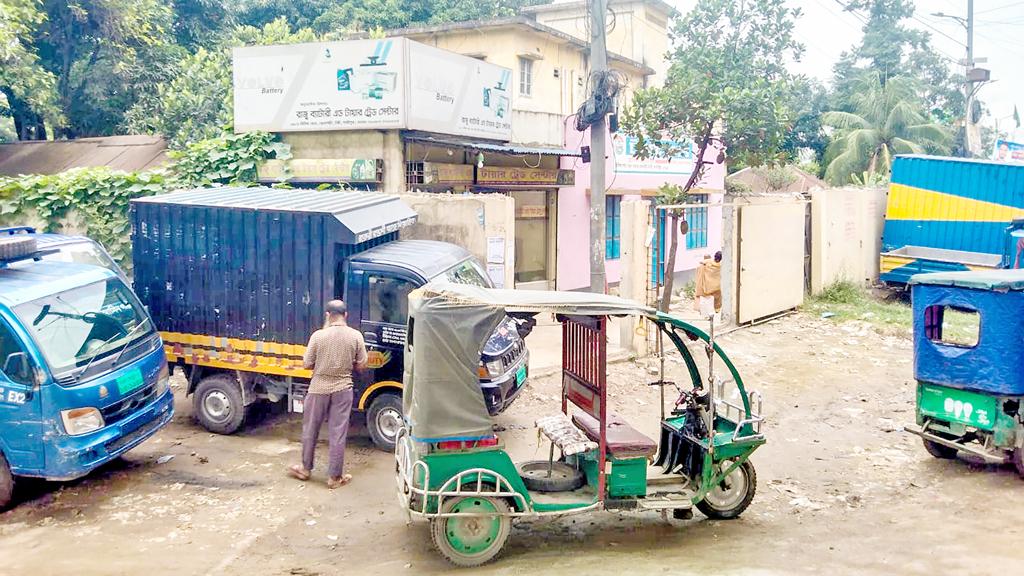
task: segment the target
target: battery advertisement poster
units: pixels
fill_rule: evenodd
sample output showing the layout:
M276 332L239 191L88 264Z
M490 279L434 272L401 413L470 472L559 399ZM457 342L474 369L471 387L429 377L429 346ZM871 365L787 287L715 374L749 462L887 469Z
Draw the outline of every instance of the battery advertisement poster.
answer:
M234 116L236 132L259 130L279 132L379 129L408 129L504 140L511 138L511 71L502 67L400 38L237 48L233 52Z

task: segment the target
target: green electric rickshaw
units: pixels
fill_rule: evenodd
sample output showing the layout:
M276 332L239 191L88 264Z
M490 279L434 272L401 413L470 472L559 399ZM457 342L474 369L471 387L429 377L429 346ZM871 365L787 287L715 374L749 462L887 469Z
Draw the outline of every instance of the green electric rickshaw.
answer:
M451 284L429 284L411 294L405 369L404 411L407 425L399 434L396 451L399 500L410 517L430 519L433 542L444 557L458 566L475 566L493 559L505 545L513 518L574 514L605 509L672 512L674 518L690 518L694 506L713 519L737 518L749 505L756 490L756 475L749 455L766 440L761 432L760 394L747 392L737 371L710 334L688 323L625 299L587 293L498 290ZM562 386L560 411L536 419L537 432L551 442L547 460L515 463L496 434L478 385L479 352L491 331L508 316L521 317L552 313L562 326ZM656 331L662 373L653 385L661 388L660 439L657 443L628 424L608 407L607 332L609 317L636 316ZM664 389L676 385L665 380L664 338L674 345L690 379L666 415Z

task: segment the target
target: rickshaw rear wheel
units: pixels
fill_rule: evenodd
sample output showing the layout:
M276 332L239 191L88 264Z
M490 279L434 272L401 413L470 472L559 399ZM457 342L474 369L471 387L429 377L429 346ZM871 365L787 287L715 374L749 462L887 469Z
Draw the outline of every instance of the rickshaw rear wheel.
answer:
M927 452L934 457L940 459L955 459L958 453L957 449L923 438L923 444Z
M1012 460L1014 465L1020 477L1024 480L1024 447L1018 447L1013 451Z
M465 567L479 566L492 560L499 554L508 539L511 527L510 508L505 500L489 497L475 496L452 497L447 500L442 508L442 513L453 513L457 515L431 519L431 534L434 545L447 560L456 566ZM458 513L473 514L495 514L492 516L473 516L465 518L458 518Z
M733 519L739 517L751 503L756 492L756 472L753 465L749 460L745 460L705 496L696 506L704 515L712 519ZM727 467L732 463L724 460L719 466Z

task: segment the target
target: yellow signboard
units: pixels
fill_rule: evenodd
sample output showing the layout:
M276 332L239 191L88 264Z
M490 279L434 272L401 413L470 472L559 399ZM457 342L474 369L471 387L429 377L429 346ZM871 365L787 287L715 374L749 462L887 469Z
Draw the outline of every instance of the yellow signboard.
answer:
M473 184L473 166L466 164L432 163L423 163L423 176L425 184Z
M575 184L575 172L571 170L519 167L484 166L477 170L477 184L483 185L490 184L521 185L559 186L571 186Z

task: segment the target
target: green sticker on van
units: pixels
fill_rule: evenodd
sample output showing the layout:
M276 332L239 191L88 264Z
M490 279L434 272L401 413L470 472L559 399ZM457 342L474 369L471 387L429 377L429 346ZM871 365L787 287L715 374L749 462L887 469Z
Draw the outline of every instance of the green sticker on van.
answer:
M127 372L116 380L117 387L121 395L124 395L142 386L144 382L141 370L138 367Z

